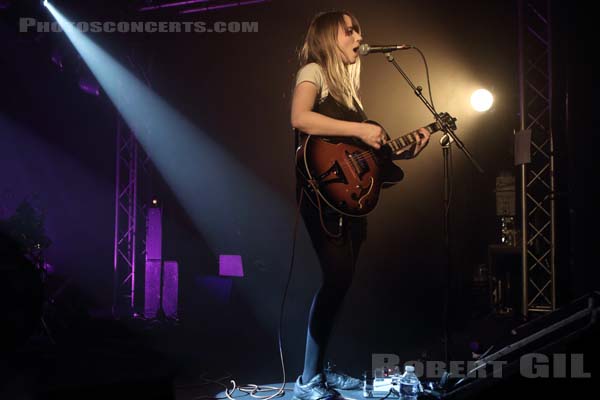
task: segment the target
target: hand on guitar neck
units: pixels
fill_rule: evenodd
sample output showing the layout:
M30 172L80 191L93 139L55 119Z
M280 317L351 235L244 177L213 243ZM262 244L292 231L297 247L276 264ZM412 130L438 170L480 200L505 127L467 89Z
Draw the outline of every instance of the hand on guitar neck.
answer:
M371 147L376 149L380 149L382 145L390 141L390 137L383 128L383 127L372 121L365 121L362 125L361 129L358 133L358 138ZM425 148L428 143L431 133L429 130L423 127L418 129L415 136L417 139L412 148L408 149L400 149L393 154L399 156L407 151L411 153L410 158L415 157Z
M409 153L412 149L411 159L412 158L416 157L427 145L429 141L431 135L430 131L423 127L424 128L420 128L416 131L416 135L417 140L413 148L409 149ZM404 151L400 150L394 154L399 155Z

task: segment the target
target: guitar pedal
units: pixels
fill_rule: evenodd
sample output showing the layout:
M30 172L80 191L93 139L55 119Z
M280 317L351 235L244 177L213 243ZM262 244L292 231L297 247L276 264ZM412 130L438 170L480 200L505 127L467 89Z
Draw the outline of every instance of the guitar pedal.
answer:
M384 397L389 398L399 398L399 387L398 383L393 381L395 380L391 377L375 377L372 381L372 386L366 379L364 383L363 397L368 398L380 398Z

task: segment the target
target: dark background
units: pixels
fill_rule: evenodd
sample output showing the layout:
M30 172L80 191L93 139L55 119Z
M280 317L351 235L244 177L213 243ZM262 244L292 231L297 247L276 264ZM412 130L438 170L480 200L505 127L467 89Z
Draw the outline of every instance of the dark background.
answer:
M91 38L127 67L127 55L148 68L153 91L203 130L282 199L289 210L287 221L276 221L289 227L289 233L262 238L279 252L290 253L294 211L293 136L289 121L290 97L298 65L296 54L311 18L317 11L342 7L354 13L360 20L365 43L408 43L419 47L427 57L436 107L457 116L460 136L486 172L479 175L460 152L454 149L452 214L453 254L451 329L464 333L474 312L471 283L475 267L487 262L487 245L500 242L500 225L495 213L495 178L501 171L512 170L513 130L518 129L517 37L516 2L494 1L485 2L424 0L404 2L277 1L193 15L186 20L221 21L259 21L259 33L165 34L95 34ZM116 111L106 96L89 96L77 88L77 75L85 69L64 34L17 33L16 22L21 15L52 20L34 1L23 1L1 11L0 98L0 218L8 218L22 200L28 199L45 212L47 235L54 241L46 256L73 294L74 301L85 303L90 314L106 314L112 302L112 280ZM339 320L330 353L337 364L356 374L370 366L370 353L396 353L405 361L429 351L431 358L440 357L445 259L442 236L442 158L437 135L418 159L401 163L407 176L399 187L386 191L378 208L369 219L369 239L363 248L356 280ZM244 256L245 278L234 278L230 300L222 304L201 289L201 277L218 275L218 260L161 177L156 174L154 185L164 205L165 221L164 258L180 262L180 338L162 350L194 363L224 368L241 363L275 371L278 365L275 341L279 306L289 265L287 258ZM592 219L590 193L596 181L590 177L594 158L591 141L595 129L588 31L584 9L575 3L554 2L555 133L559 191L558 248L559 291L562 304L598 286L598 273L592 260L591 239L597 237ZM361 96L368 116L382 123L393 136L432 122L427 111L381 54L363 58ZM301 370L306 319L312 295L318 286L319 271L304 228L300 228L293 279L289 290L284 331L288 368L293 376ZM133 2L56 2L57 7L76 20L150 19L181 20L172 14L139 15ZM416 52L401 52L395 57L417 84L426 85L424 67ZM469 111L468 96L481 85L495 94L495 106L486 114ZM70 55L62 72L49 59L55 47ZM261 206L253 203L250 213L256 224L276 224L261 217ZM468 349L468 333L454 343L459 352Z

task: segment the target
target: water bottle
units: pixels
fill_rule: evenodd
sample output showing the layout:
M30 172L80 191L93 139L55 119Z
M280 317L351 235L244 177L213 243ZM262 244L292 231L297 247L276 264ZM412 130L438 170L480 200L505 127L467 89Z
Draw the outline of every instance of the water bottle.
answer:
M415 368L409 365L405 366L405 370L404 374L400 378L400 399L405 400L417 400L418 393L422 392L422 387L419 380L414 372Z

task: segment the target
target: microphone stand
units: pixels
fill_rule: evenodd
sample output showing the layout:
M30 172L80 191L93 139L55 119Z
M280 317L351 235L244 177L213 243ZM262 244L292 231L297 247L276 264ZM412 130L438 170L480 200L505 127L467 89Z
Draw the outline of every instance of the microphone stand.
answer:
M448 316L450 296L450 290L451 254L450 245L451 241L450 226L450 203L451 181L449 155L451 151L451 144L454 142L457 146L466 156L472 164L480 173L485 172L473 157L465 146L455 134L453 128L446 123L440 116L429 101L423 95L421 86L416 87L407 75L398 64L389 51L385 55L388 61L393 64L412 89L415 95L419 98L432 114L442 129L444 134L440 141L442 148L444 167L444 242L447 262L446 269L446 285L444 293L445 300L443 310L443 339L445 363L447 369L449 364L449 354L448 345L449 341Z

